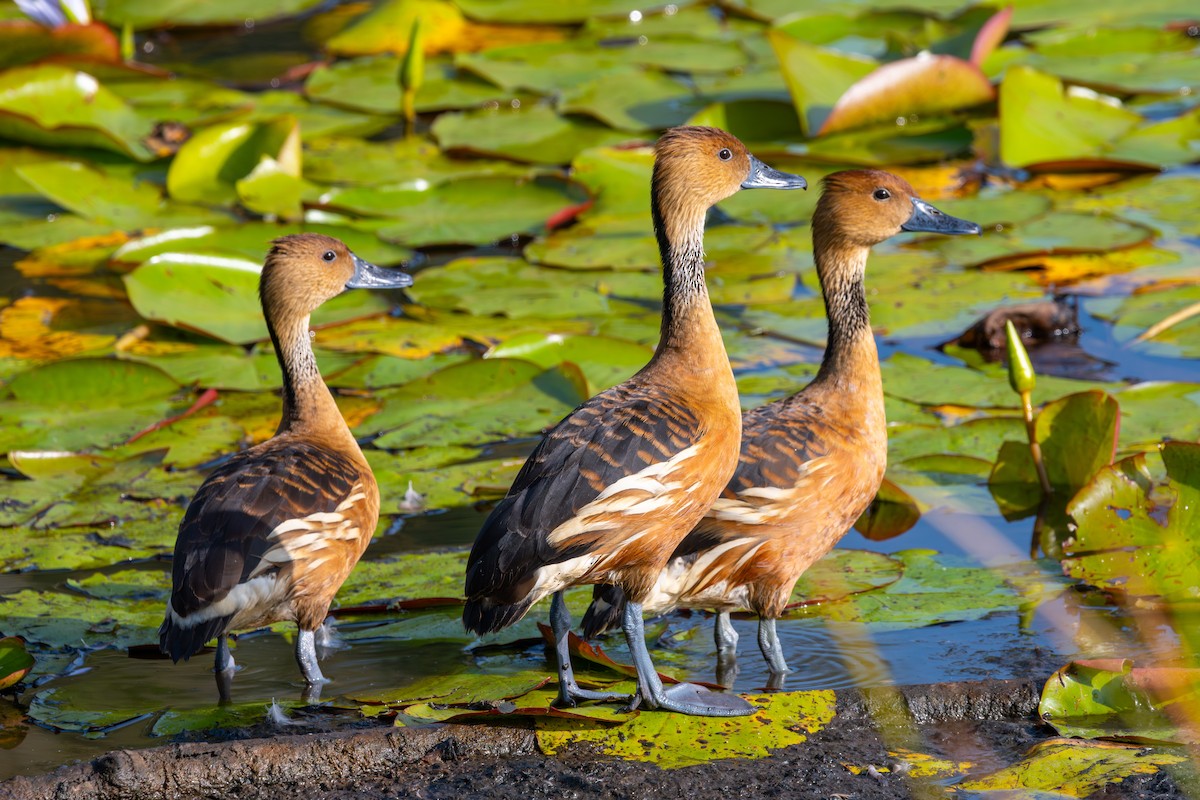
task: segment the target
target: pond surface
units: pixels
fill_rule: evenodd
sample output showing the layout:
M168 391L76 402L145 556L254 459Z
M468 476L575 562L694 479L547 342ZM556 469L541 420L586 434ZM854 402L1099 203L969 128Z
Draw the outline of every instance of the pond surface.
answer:
M779 625L791 691L1048 675L1076 657L1195 666L1194 573L1183 558L1158 557L1163 541L1194 555L1197 529L1174 518L1188 503L1183 469L1164 475L1161 442L1200 439L1200 238L1199 41L1190 4L1087 3L1056 20L1035 4L1019 4L1010 22L998 8L899 10L878 2L854 17L838 5L742 1L645 8L617 1L547 7L512 0L499 20L486 2L436 3L415 124L402 121L397 73L413 16L405 3L345 4L262 2L196 4L199 18L162 20L151 3L108 2L106 23L135 19L139 60L175 76L123 66L98 33L77 44L91 59L69 67L42 64L46 107L65 114L86 106L72 92L90 68L113 118L69 118L81 139L0 100L0 532L0 634L24 635L38 664L10 699L0 697L0 777L37 773L117 747L152 747L179 733L259 724L275 699L293 714L301 694L287 625L238 637L233 712L217 714L208 652L180 666L150 655L169 584L169 557L182 508L212 465L275 429L279 375L258 318L253 273L270 238L304 228L328 231L381 265L407 264L417 280L406 298L351 292L314 317L317 359L377 474L385 501L378 535L340 597L339 640L325 655L327 725L349 725L436 682L485 673L503 682L549 669L536 626L545 610L481 644L462 633L457 606L386 608L388 602L458 597L462 553L542 432L588 396L625 378L646 361L657 338L661 287L648 211L649 145L663 128L688 122L728 127L772 165L808 176L814 192L738 194L712 212L707 239L710 290L746 407L796 392L815 373L827 333L807 228L820 176L842 167L877 166L898 172L941 209L985 226L978 240L899 237L875 248L866 279L888 398L890 502L910 513L907 523L853 531L799 586L796 607ZM994 308L1053 301L1074 312L1078 333L1027 338L1039 383L1032 399L1063 434L1042 443L1057 468L1056 501L1036 507L1032 472L1011 466L1026 437L1001 350L953 343ZM710 616L690 612L647 623L663 671L752 693L768 685L751 618L737 618L738 668L716 672ZM1147 555L1146 568L1088 562L1089 509L1066 504L1104 477L1110 461L1143 454L1147 489L1107 506L1159 537L1097 548ZM931 50L948 58L958 106L919 106L943 92L918 83L918 107L896 110L880 99L832 113L840 95L872 68ZM1119 408L1119 425L1064 398L1093 390ZM156 152L163 122L180 125L192 139ZM600 643L620 663L629 659L618 635ZM602 683L615 673L581 664L581 675ZM426 512L401 505L411 486ZM12 78L23 65L1 62L0 81Z

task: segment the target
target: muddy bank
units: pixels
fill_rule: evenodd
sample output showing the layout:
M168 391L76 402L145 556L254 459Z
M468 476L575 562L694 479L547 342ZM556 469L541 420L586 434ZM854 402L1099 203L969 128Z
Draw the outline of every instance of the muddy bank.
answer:
M893 763L888 750L908 748L978 765L990 758L1005 762L1052 733L1035 719L1039 686L1032 680L955 683L840 692L835 721L802 744L786 748L763 760L727 760L667 771L644 763L621 761L578 750L558 759L541 756L532 730L490 725L445 725L422 728L379 728L337 733L276 733L272 737L220 742L186 742L153 749L114 751L88 763L64 767L48 775L16 778L0 785L0 796L17 800L147 800L229 798L272 800L276 798L508 798L727 798L733 796L776 796L826 798L836 794L865 799L944 795L933 779L915 777ZM1172 778L1162 773L1106 789L1105 797L1183 797Z

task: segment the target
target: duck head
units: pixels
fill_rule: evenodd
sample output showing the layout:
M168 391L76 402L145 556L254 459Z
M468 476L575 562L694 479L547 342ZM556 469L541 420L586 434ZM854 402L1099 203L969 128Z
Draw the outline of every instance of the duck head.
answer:
M979 224L947 215L919 197L909 183L896 175L880 170L853 170L830 174L823 181L823 192L813 219L814 233L821 227L828 240L869 248L903 231L949 234L981 234Z
M260 295L266 309L298 315L308 315L323 303L347 289L360 288L404 288L412 285L412 276L397 270L385 270L361 259L338 239L315 233L300 233L275 239L265 262L260 281Z
M672 213L703 212L713 205L746 188L804 189L808 186L804 178L775 170L754 157L736 137L718 128L695 126L683 126L670 129L661 136L656 145L652 193L664 216Z

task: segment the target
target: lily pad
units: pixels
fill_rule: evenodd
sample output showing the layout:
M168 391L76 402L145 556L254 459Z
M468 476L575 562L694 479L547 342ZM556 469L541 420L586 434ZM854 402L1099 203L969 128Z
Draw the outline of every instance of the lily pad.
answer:
M355 606L377 601L390 602L404 600L438 598L460 599L462 595L462 576L465 572L466 551L444 553L412 554L385 560L365 560L360 562L338 592L337 604L341 606Z
M142 161L148 161L155 157L144 141L153 127L123 100L107 89L91 74L59 65L46 65L13 68L0 74L0 136L34 144L93 147L120 153Z
M877 66L874 61L857 56L819 47L797 39L781 29L776 28L768 31L768 38L774 49L805 133L812 134L821 130L837 102L850 87L870 74Z
M903 576L904 568L902 562L885 555L863 550L835 549L811 566L800 578L793 590L790 601L792 605L803 606L841 600L851 595L882 588L893 584Z
M631 138L630 134L616 131L588 119L560 115L547 106L523 106L519 109L505 109L443 114L433 123L432 132L443 149L450 152L479 154L541 164L567 164L579 150L623 142Z
M35 657L28 652L22 639L15 636L7 636L0 639L0 690L8 689L21 681L32 669L35 664Z
M550 217L579 199L568 182L547 178L524 182L502 177L462 179L430 187L415 188L362 187L332 190L322 197L322 204L359 213L396 218L377 231L381 237L417 247L434 244L487 244L521 234L531 234L542 229Z
M96 737L149 718L153 710L145 708L104 709L86 708L74 698L68 688L52 687L38 692L30 702L28 713L31 718L52 730L74 732Z
M116 62L120 59L118 39L107 26L100 24L74 24L55 27L47 27L29 20L3 20L0 25L0 70L41 60L48 57L79 57L94 58L100 61Z
M273 707L283 711L303 708L306 704L295 701L280 701L273 699L269 702L255 701L243 703L187 709L168 709L161 714L150 729L150 736L171 736L190 731L212 731L221 729L244 728L271 720Z
M178 3L165 4L154 0L105 0L97 9L97 16L118 28L127 23L138 29L156 28L171 25L209 26L218 25L242 25L248 19L264 22L271 19L300 12L318 4L319 0L255 0L251 5L241 0L211 0L202 4Z
M335 63L315 69L305 84L305 93L312 101L378 114L397 114L401 106L401 92L397 78L401 63L398 58L387 56L370 56ZM415 96L415 110L420 113L473 107L512 99L509 93L458 69L447 58L431 58L426 61L423 81Z
M951 55L933 55L928 53L882 65L846 89L822 123L817 136L883 123L894 124L897 119L912 115L933 114L976 106L994 100L995 92L987 78L974 64Z
M1194 602L1200 599L1200 566L1193 557L1196 547L1195 537L1200 528L1195 519L1200 500L1200 445L1182 442L1166 442L1161 450L1164 469L1151 471L1146 454L1133 455L1099 471L1066 507L1077 527L1074 539L1064 542L1064 569L1069 575L1113 592L1134 596L1159 596L1170 602Z
M617 338L590 335L529 333L515 336L492 348L486 353L485 358L514 358L533 362L547 368L563 362L569 362L578 366L588 379L588 397L623 381L647 364L654 351L644 345Z
M802 742L828 724L834 717L835 698L833 691L814 691L752 696L748 698L758 709L752 716L720 719L707 717L693 718L667 713L644 713L616 728L584 728L568 721L540 719L536 722L539 748L547 755L555 755L579 744L591 746L608 756L653 763L667 769L704 763L721 758L764 758L776 750Z
M1111 784L1118 783L1131 776L1152 774L1185 760L1185 756L1165 752L1147 751L1143 748L1095 742L1079 742L1067 740L1051 740L1034 746L1019 764L958 783L957 788L966 792L1052 792L1057 796L1084 798L1090 796Z
M236 122L215 125L198 132L181 147L172 162L167 175L167 187L172 197L189 202L230 205L240 197L237 182L250 176L265 158L270 159L281 173L298 179L301 171L299 129L295 120L285 117L264 123ZM298 208L300 189L296 188L295 201Z
M1200 670L1186 667L1135 667L1131 660L1101 659L1071 662L1055 672L1045 684L1038 709L1039 716L1062 735L1085 738L1114 738L1136 741L1158 741L1192 745L1200 740L1200 731L1186 715L1172 714L1168 707L1178 708L1195 702L1200 688Z

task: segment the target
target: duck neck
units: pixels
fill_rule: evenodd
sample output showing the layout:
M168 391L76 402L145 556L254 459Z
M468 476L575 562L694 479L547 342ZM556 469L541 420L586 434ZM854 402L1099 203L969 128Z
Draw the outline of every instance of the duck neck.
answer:
M267 324L283 377L283 413L276 435L287 432L333 439L344 445L349 441L356 452L358 448L329 390L321 377L312 348L308 314L283 320L272 320L268 314Z
M669 355L691 361L707 359L728 370L728 363L723 344L713 313L705 281L703 241L705 210L697 208L675 210L665 216L656 192L652 198L652 215L663 267L664 292L660 339L654 358L658 359Z
M865 389L864 381L881 390L878 355L871 327L863 277L870 248L841 240L828 241L820 235L819 221L814 219L814 258L824 298L828 325L827 344L821 367L816 380L843 383L848 379Z

